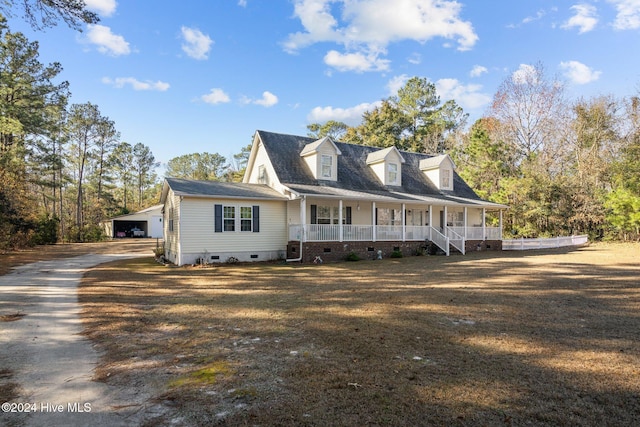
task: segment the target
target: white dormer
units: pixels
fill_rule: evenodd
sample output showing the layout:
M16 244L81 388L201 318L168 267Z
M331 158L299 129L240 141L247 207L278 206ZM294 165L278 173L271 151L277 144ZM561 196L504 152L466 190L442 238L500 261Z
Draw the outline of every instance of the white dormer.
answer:
M300 154L305 161L312 173L315 179L322 180L337 181L337 162L338 156L342 154L330 137L324 137L305 146Z
M388 148L370 153L367 157L366 161L383 185L392 186L400 186L402 182L402 164L406 162L399 150L394 146Z
M421 160L419 166L420 168L425 174L439 190L444 190L453 191L454 187L453 180L453 174L456 168L455 164L449 155L445 154Z

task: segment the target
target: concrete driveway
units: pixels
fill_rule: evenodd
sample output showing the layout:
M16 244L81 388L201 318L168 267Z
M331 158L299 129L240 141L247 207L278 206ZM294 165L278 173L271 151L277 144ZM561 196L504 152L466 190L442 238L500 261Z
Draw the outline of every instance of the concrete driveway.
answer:
M11 381L19 384L21 397L12 402L1 402L0 425L19 426L125 426L138 425L143 414L151 408L143 408L148 397L134 389L129 390L117 389L91 380L99 355L92 347L92 343L83 337L77 291L82 275L91 267L114 260L149 255L148 251L144 254L89 254L70 258L32 263L16 268L9 274L0 277L0 314L13 313L23 315L18 320L0 323L0 367L9 368L13 374Z

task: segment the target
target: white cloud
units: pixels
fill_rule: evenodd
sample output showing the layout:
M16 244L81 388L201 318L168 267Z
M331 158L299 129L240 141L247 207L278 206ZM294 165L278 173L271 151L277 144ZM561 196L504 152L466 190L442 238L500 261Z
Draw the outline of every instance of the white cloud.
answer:
M478 65L475 65L471 71L470 72L470 76L473 77L478 77L483 74L488 73L488 69L486 67Z
M183 26L181 29L181 34L184 41L182 45L182 50L190 57L194 59L201 60L207 59L213 40L207 35L203 34L200 30Z
M115 12L117 5L116 0L84 0L84 4L85 3L88 10L93 11L103 16L107 17L112 16Z
M398 76L393 77L387 84L388 92L390 96L396 96L398 92L406 83L410 78L407 74L403 74Z
M114 56L125 55L129 54L131 51L128 42L125 41L124 37L112 33L109 27L97 24L89 24L87 27L88 29L86 37L89 42L96 45L101 53L109 54Z
M116 88L122 88L126 85L130 85L134 90L139 91L149 90L154 91L165 91L171 87L168 83L160 81L153 82L151 81L146 81L142 82L132 77L120 77L113 79L105 76L102 80L103 83L111 85Z
M214 104L226 103L230 102L230 98L222 89L218 88L212 88L210 93L202 96L201 98L205 103L216 105Z
M360 124L362 116L365 112L370 111L381 105L380 101L372 103L364 103L348 108L335 108L330 106L324 107L314 107L307 117L308 123L323 123L331 120L340 121L348 125L353 126Z
M523 19L522 22L523 24L527 24L541 19L548 13L544 10L539 10L536 14L535 16L529 16Z
M319 42L331 42L344 46L346 53L340 53L335 50L330 51L324 59L330 65L335 64L340 71L383 71L388 69L390 63L379 56L386 54L386 48L391 43L407 40L412 40L423 43L435 38L443 38L456 43L459 50L470 50L478 39L471 23L460 18L462 6L460 2L447 0L398 0L391 2L387 0L294 0L294 15L299 19L305 31L290 34L283 44L284 49L290 53L294 53L303 48ZM341 9L340 15L334 11Z
M435 82L437 93L443 102L450 100L455 100L457 104L466 109L475 109L483 107L487 105L491 102L492 98L490 95L481 92L482 86L475 84L464 85L456 79L447 78L449 79L441 79Z
M242 103L247 104L251 104L260 105L268 108L276 105L279 101L278 97L269 91L265 91L262 95L262 98L255 100L245 97L241 101Z
M560 62L560 69L564 70L564 74L573 84L586 84L598 80L602 72L592 70L591 68L577 61L569 61L567 62Z
M247 5L247 0L239 0L238 3L238 5L242 7L246 7Z
M596 10L595 6L587 4L579 4L571 7L571 9L575 11L575 15L562 25L562 28L566 29L570 29L575 27L579 27L579 35L593 30L598 22Z
M374 71L385 71L389 69L389 60L381 59L378 57L378 53L347 53L343 54L334 50L331 50L324 56L324 63L340 71L353 71L361 73L361 72Z
M537 73L535 67L531 65L525 64L520 64L519 69L512 73L512 78L513 82L517 84L524 84L533 79L534 82L537 82Z
M614 5L617 11L617 15L613 25L615 29L620 30L640 29L640 0L608 0L608 2Z

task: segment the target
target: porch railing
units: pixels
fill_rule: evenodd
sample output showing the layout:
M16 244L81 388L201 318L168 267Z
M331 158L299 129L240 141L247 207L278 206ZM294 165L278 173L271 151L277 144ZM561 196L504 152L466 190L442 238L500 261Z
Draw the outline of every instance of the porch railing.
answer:
M464 237L459 234L455 231L453 227L447 227L444 234L447 236L451 245L464 255L465 253L465 241Z
M459 235L463 237L467 240L502 240L502 229L499 227L486 227L484 228L475 226L473 227L464 227L448 227L448 229L452 230Z
M449 238L443 234L437 229L429 226L431 233L431 241L437 246L444 251L447 256L451 255L450 254L450 245Z
M313 242L361 241L402 241L404 236L404 241L422 241L429 240L434 242L442 249L448 251L449 243L464 254L465 248L465 240L502 240L502 231L500 227L460 227L447 227L444 232L429 226L404 226L394 225L390 226L354 225L322 224L309 224L305 225L293 224L289 226L289 240L303 240Z

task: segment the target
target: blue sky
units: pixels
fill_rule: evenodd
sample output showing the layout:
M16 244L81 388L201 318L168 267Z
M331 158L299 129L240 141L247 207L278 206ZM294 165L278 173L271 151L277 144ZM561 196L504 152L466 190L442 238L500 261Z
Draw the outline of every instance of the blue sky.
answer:
M9 21L12 31L22 31L32 41L40 41L40 62L60 62L64 69L60 78L69 81L73 103L91 102L98 105L102 114L114 120L124 142L147 144L161 163L182 154L209 151L229 158L250 142L255 129L306 135L306 124L334 119L357 125L363 112L394 93L411 76L425 77L436 84L442 100L455 99L474 120L482 116L501 82L525 66L541 62L549 75L566 80L569 97L574 98L611 94L622 97L640 93L640 0L587 0L583 1L507 0L480 1L414 0L189 0L180 3L173 0L86 0L87 5L101 16L101 22L76 32L63 25L37 33L16 17Z

